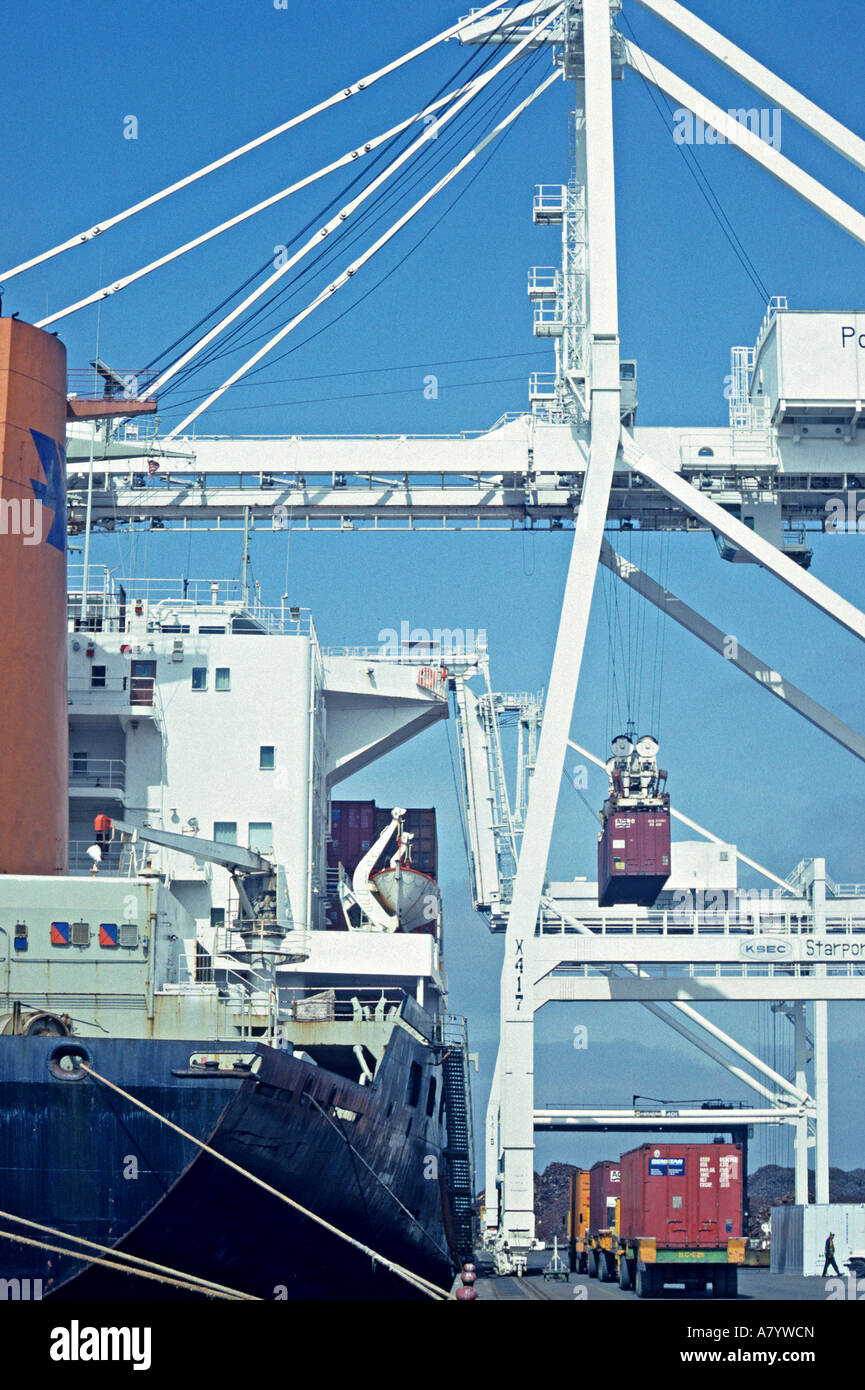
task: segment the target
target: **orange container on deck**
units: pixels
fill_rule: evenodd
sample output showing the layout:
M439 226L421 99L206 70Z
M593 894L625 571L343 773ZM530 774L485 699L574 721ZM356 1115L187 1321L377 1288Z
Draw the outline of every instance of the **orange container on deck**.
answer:
M2 724L2 753L0 757L0 873L25 875L66 873L68 862L68 744L66 618L66 511L65 490L66 350L58 339L24 322L0 318L0 629L4 648L0 668L0 720Z

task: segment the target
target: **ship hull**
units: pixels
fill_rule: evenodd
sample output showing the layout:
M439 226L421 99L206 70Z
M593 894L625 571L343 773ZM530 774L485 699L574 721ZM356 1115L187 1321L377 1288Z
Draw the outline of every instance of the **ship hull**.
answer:
M355 1248L96 1081L42 1081L55 1038L0 1038L0 1163L11 1180L4 1184L3 1209L167 1266L263 1299L416 1297L418 1292ZM415 1106L406 1103L412 1062L430 1070L430 1048L397 1026L373 1084L366 1087L290 1054L259 1045L256 1074L188 1076L188 1057L207 1043L86 1039L92 1067L229 1159L377 1253L448 1287L453 1264L448 1250L446 1193L438 1179L444 1140L438 1100L430 1116L423 1096ZM84 1299L199 1297L173 1286L2 1241L0 1252L4 1277L41 1279L43 1297Z

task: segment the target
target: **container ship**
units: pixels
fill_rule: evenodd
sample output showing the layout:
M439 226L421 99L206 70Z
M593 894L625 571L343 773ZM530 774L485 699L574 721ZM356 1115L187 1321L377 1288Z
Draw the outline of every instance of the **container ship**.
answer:
M0 320L0 501L7 513L35 496L46 521L38 543L9 529L0 539L0 602L9 657L0 670L5 749L0 776L0 1166L3 1172L1 1274L52 1298L411 1298L448 1285L472 1245L473 1170L467 1041L464 1021L447 1012L434 811L333 799L341 783L448 715L448 674L413 655L325 651L308 611L291 605L269 610L241 583L117 579L93 566L80 578L67 570L65 491L66 418L98 418L101 406L67 401L64 349L56 338L17 320Z

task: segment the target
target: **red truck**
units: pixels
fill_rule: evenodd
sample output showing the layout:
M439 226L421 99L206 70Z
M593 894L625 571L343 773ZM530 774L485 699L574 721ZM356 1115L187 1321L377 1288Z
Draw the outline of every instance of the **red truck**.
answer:
M638 1297L651 1297L662 1292L666 1284L683 1284L689 1289L711 1289L714 1297L736 1298L738 1267L744 1263L746 1242L743 1232L743 1157L741 1145L718 1143L645 1144L622 1155L618 1230L613 1248L621 1289L635 1288Z

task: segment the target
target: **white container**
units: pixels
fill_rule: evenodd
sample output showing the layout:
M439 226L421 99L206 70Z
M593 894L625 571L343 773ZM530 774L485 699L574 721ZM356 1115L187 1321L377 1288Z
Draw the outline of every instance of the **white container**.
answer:
M865 1248L865 1204L833 1204L801 1206L776 1206L771 1208L771 1272L821 1277L823 1271L825 1244L830 1232L834 1232L835 1260L843 1277L848 1273L845 1263L853 1251Z

